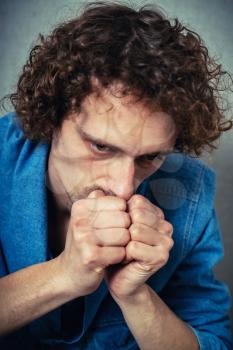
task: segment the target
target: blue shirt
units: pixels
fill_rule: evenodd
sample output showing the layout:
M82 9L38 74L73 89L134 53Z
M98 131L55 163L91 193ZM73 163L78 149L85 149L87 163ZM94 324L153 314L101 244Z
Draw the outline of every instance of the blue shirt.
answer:
M233 349L228 314L230 306L230 298L228 288L213 276L213 267L223 256L223 249L219 227L214 208L215 178L214 172L201 161L178 153L170 155L161 168L141 184L138 191L163 210L166 218L174 227L173 239L175 243L171 251L167 264L151 277L147 282L177 316L187 323L197 336L201 350L220 350ZM47 242L47 190L45 181L47 161L50 147L49 143L33 142L25 138L17 118L13 112L0 119L0 276L4 276L18 270L50 259ZM97 290L89 295L72 301L52 311L0 340L0 349L41 349L112 350L116 349L133 350L139 349L125 322L120 309L111 297L104 280Z

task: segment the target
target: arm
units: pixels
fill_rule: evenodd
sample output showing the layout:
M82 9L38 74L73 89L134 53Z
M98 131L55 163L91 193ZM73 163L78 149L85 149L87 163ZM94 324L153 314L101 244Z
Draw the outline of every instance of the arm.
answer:
M171 309L192 328L197 337L199 344L201 350L222 350L233 349L232 337L230 329L229 312L231 304L230 294L225 284L217 280L214 275L214 267L223 257L223 249L218 221L214 209L198 240L194 243L194 247L189 252L183 260L174 274L160 294L160 296L166 304ZM190 239L195 236L194 232L197 225L193 225L192 231L190 235Z
M153 349L162 350L198 350L199 346L196 337L188 325L175 315L162 300L146 283L135 295L131 295L128 299L118 300L118 304L121 309L127 324L139 346L140 350L155 350Z
M230 306L230 300L229 293L225 285L215 279L212 270L217 261L223 256L222 245L220 239L220 233L218 223L213 209L211 217L195 247L186 257L160 294L156 294L150 286L145 284L137 291L128 297L120 298L113 297L121 309L126 322L141 350L160 349L167 350L165 349L173 350L178 349L225 350L232 349L232 342L228 314Z
M128 209L131 216L132 223L129 229L131 235L131 239L126 248L126 259L123 265L115 269L108 269L106 275L106 279L111 294L120 308L124 316L126 322L141 350L151 350L155 349L160 350L199 350L198 340L190 327L189 327L171 311L155 292L145 283L147 279L165 265L168 259L169 251L173 245L173 241L171 237L173 230L171 224L165 221L163 213L160 209L155 207L145 198L139 195L134 195L128 202Z
M62 270L58 258L46 262L31 266L11 274L0 279L0 308L1 312L0 325L0 335L4 335L21 327L33 320L45 314L68 301L72 298L65 289L65 278L63 278L61 272Z
M138 275L136 270L125 279L119 295L119 280L117 287L113 285L114 279L109 281L110 290L113 297L121 309L127 324L142 350L151 349L177 349L194 349L198 345L201 350L223 350L232 349L232 341L228 314L230 306L229 292L224 284L216 280L213 273L213 267L223 256L223 250L218 222L213 207L213 174L206 171L199 200L200 202L194 216L190 217L192 221L189 224L190 230L181 261L163 289L158 295L144 283L142 288L139 283L147 273L142 271ZM131 252L135 260L144 261L147 265L149 249L143 255L144 245L140 252L138 243ZM143 241L148 244L150 243L145 241L146 237L146 229L134 239ZM126 286L127 280L131 280L131 286L135 283L133 292L128 293ZM150 286L156 290L156 281L150 280ZM158 255L153 245L157 242L151 243L154 251L154 256ZM145 220L145 211L142 219ZM135 288L136 283L140 288ZM153 263L157 262L152 259ZM178 224L177 233L179 228Z

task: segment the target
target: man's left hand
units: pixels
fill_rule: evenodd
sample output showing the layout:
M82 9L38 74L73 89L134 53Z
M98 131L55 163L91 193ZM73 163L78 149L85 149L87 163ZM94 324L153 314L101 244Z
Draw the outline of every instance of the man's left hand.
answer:
M126 259L119 265L107 268L106 275L106 281L113 298L118 300L129 297L138 292L140 288L147 280L151 276L167 263L169 257L169 253L174 243L171 237L173 232L173 226L164 219L164 215L162 210L154 205L147 199L140 195L133 195L127 203L128 205L128 209L131 219L131 224L129 228L131 239L125 248L126 250Z

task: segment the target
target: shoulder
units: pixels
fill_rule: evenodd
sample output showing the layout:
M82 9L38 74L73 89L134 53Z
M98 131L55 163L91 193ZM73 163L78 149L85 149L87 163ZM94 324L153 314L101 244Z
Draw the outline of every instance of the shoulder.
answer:
M49 144L38 141L29 140L25 136L19 119L15 113L10 113L0 118L0 160L1 166L0 173L5 179L5 174L9 174L11 176L18 174L27 169L34 168L46 157L49 148Z
M1 161L4 154L8 154L8 149L11 149L11 152L15 150L17 150L16 149L15 145L19 143L20 141L22 142L24 138L23 132L21 127L20 122L16 115L16 113L12 112L0 117L0 153Z
M21 130L20 122L15 112L11 112L7 114L0 117L0 136L1 136L0 140L2 141L2 138L9 133L9 131L13 132L20 131L22 134L22 128Z

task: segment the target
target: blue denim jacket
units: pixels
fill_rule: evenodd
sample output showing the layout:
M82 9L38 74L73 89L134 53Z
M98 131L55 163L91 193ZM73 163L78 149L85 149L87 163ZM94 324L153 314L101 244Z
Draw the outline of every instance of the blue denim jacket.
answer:
M213 266L224 256L219 227L214 208L215 177L213 171L199 160L178 153L170 155L161 168L141 184L138 191L163 210L166 218L174 227L173 239L175 243L170 253L170 257L166 265L151 277L147 282L174 312L191 327L198 339L201 350L220 350L233 349L228 316L230 305L230 297L227 287L213 276ZM47 189L45 184L46 166L50 144L33 142L25 139L15 114L11 113L0 119L0 273L1 277L31 265L51 259L47 246ZM104 280L98 289L90 295L70 302L52 311L19 330L0 340L0 349L41 349L112 350L116 349L133 350L140 349L129 330L120 309L108 292Z

